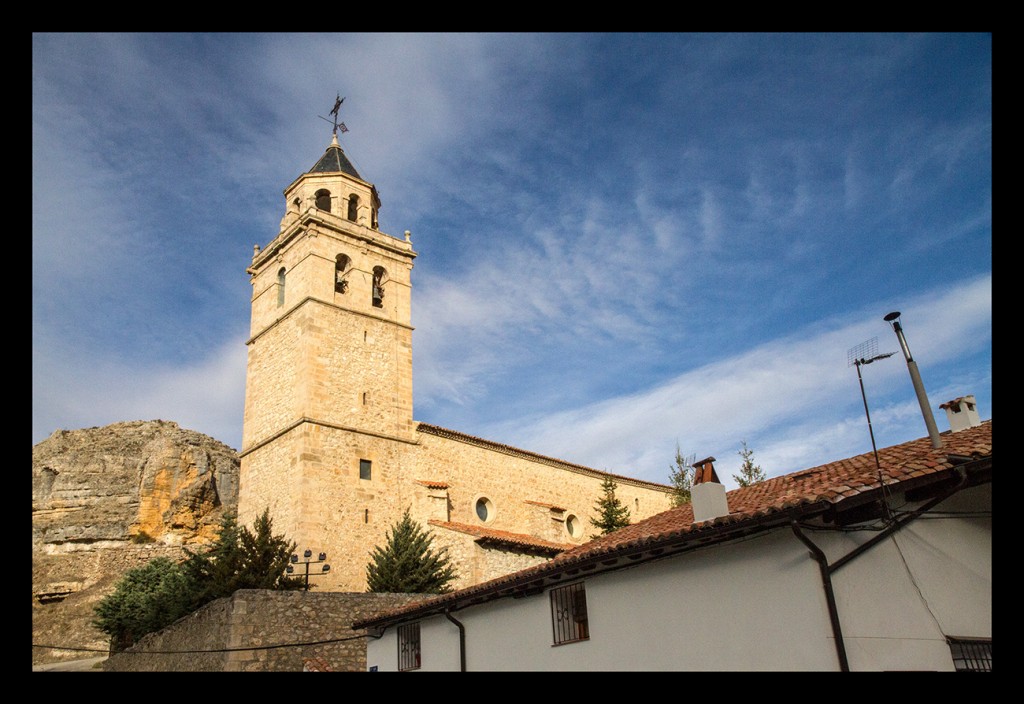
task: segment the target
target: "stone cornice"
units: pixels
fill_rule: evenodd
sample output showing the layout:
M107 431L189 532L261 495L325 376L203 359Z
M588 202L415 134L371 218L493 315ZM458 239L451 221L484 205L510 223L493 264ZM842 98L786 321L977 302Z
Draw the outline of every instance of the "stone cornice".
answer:
M388 323L411 330L415 330L413 326L398 322L383 316L374 315L366 312L332 303L312 296L307 296L283 314L247 340L245 345L250 345L260 337L283 321L297 311L301 307L308 302L318 303L325 306L349 313L351 313L382 322Z
M251 445L237 453L240 459L294 430L304 424L311 424L362 435L366 435L413 445L420 444L415 440L389 434L381 433L325 421L303 416L270 436Z
M255 256L247 272L253 274L299 235L307 233L310 225L321 226L344 237L358 240L389 252L402 258L413 259L417 256L410 242L401 240L376 230L343 219L338 216L320 211L311 207L298 216L298 220L272 240L265 249ZM344 224L345 228L338 226Z

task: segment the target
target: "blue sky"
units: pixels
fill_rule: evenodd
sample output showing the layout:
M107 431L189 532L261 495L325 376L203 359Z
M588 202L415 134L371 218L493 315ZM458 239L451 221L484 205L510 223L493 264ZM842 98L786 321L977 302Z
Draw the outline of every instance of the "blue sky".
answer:
M413 274L414 415L415 419L620 474L666 483L677 443L685 455L715 456L723 482L732 487L744 440L770 477L872 449L851 348L877 338L878 353L899 352L898 341L883 316L897 309L941 432L949 428L939 403L972 393L985 420L992 409L992 40L988 34L37 34L33 36L32 442L56 431L160 417L240 447L252 250L274 238L284 209L283 189L318 160L332 139L325 116L341 93L344 152L381 194L380 228L398 238L408 229L418 256ZM898 354L862 368L875 438L880 447L927 435L905 359Z

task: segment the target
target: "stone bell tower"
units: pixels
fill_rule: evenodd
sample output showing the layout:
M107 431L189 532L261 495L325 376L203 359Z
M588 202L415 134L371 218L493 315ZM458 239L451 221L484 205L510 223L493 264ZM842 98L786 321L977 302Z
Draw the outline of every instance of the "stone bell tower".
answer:
M412 418L412 381L411 272L415 256L408 231L402 240L379 231L377 217L381 204L376 188L359 174L340 146L335 123L334 137L323 156L284 190L285 213L276 236L262 250L256 245L250 268L252 290L239 498L239 524L248 526L268 508L275 532L297 542L298 551L327 552L331 569L314 583L321 590L363 591L366 546L379 541L396 500L388 496L408 447L415 443L415 425Z

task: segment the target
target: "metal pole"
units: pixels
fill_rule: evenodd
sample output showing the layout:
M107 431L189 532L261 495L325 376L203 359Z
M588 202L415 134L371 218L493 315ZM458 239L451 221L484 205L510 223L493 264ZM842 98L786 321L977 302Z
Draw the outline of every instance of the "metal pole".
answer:
M857 371L866 416L875 460L876 464L876 468L880 471L880 463L878 457L877 449L872 427L863 381L860 369L862 361L858 359L855 363Z
M936 425L916 362L913 359L906 341L899 320L900 314L898 311L887 314L883 319L891 324L897 336L907 362L910 374L933 448L938 449L942 447L943 443Z

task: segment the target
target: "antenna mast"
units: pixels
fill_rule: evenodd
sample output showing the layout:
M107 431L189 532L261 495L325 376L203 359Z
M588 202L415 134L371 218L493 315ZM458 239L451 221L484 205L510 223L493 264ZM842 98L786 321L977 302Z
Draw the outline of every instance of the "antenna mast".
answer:
M892 352L878 355L878 340L877 336L848 350L848 366L856 366L858 378L866 415L876 466L880 474L879 479L881 483L881 469L874 436L860 367L881 359L888 358L896 353Z

